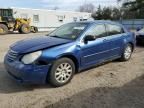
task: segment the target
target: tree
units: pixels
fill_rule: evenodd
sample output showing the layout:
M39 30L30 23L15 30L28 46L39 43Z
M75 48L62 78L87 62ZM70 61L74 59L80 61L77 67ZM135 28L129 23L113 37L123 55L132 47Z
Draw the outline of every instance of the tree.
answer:
M111 20L112 18L112 13L113 13L111 8L109 7L104 7L102 13L104 21L105 20Z
M95 20L101 20L103 18L101 6L99 4L99 6L96 12L93 13L92 16Z
M124 1L122 0L118 0L118 2L123 1L123 6L128 8L132 11L137 11L143 9L144 9L144 0L128 0Z
M144 9L144 0L125 0L127 1L122 0L118 0L118 2L123 2L122 5L123 3L122 8L126 8L126 9L129 13L130 15L131 13L133 18L133 14L135 18L144 18L144 11L143 13Z
M81 12L86 12L93 13L95 9L95 6L93 4L89 3L90 4L84 4L80 6L79 5L78 11Z
M97 11L92 14L92 17L96 20L111 20L112 18L112 9L109 7L107 7L101 8L100 4L99 7L98 6Z
M115 7L112 9L112 16L111 14L112 20L121 20L122 18L122 14L123 14L122 10Z

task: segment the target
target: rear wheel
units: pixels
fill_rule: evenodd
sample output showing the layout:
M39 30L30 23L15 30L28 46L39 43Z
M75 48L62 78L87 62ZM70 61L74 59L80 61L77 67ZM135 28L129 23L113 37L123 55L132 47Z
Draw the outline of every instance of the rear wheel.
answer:
M131 44L127 44L125 48L121 57L121 61L128 61L131 57L133 50L132 45Z
M0 24L0 35L4 35L8 33L8 27L6 25L2 24Z
M23 24L20 29L19 32L25 34L31 33L30 32L30 26L25 24Z
M75 72L75 66L72 60L67 58L60 58L62 59L57 60L52 67L50 73L48 77L49 77L49 80L50 84L57 87L62 86L70 82Z

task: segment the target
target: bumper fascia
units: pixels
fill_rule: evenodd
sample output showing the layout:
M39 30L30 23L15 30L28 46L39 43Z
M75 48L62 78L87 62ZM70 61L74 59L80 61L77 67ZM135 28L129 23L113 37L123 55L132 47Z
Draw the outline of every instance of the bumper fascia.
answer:
M19 82L23 83L38 84L44 84L46 83L46 79L51 66L50 64L48 65L26 65L18 61L10 62L5 58L4 63L6 69L10 76L12 76L12 78Z

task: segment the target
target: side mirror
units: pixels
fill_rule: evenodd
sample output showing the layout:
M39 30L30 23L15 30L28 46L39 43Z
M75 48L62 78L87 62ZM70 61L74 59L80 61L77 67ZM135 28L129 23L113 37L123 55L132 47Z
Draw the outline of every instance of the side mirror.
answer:
M96 38L96 36L90 35L86 35L84 39L85 42L92 41L94 41Z

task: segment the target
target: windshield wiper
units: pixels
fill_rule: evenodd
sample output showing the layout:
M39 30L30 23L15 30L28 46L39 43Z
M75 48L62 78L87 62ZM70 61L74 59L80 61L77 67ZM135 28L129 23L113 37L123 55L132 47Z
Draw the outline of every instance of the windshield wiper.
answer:
M54 37L64 39L66 39L71 40L71 39L63 37L61 37L57 35L49 35L47 36Z
M55 35L50 37L56 37L61 38L59 36Z
M64 38L56 35L53 35L55 36L48 35L51 37L62 38Z

